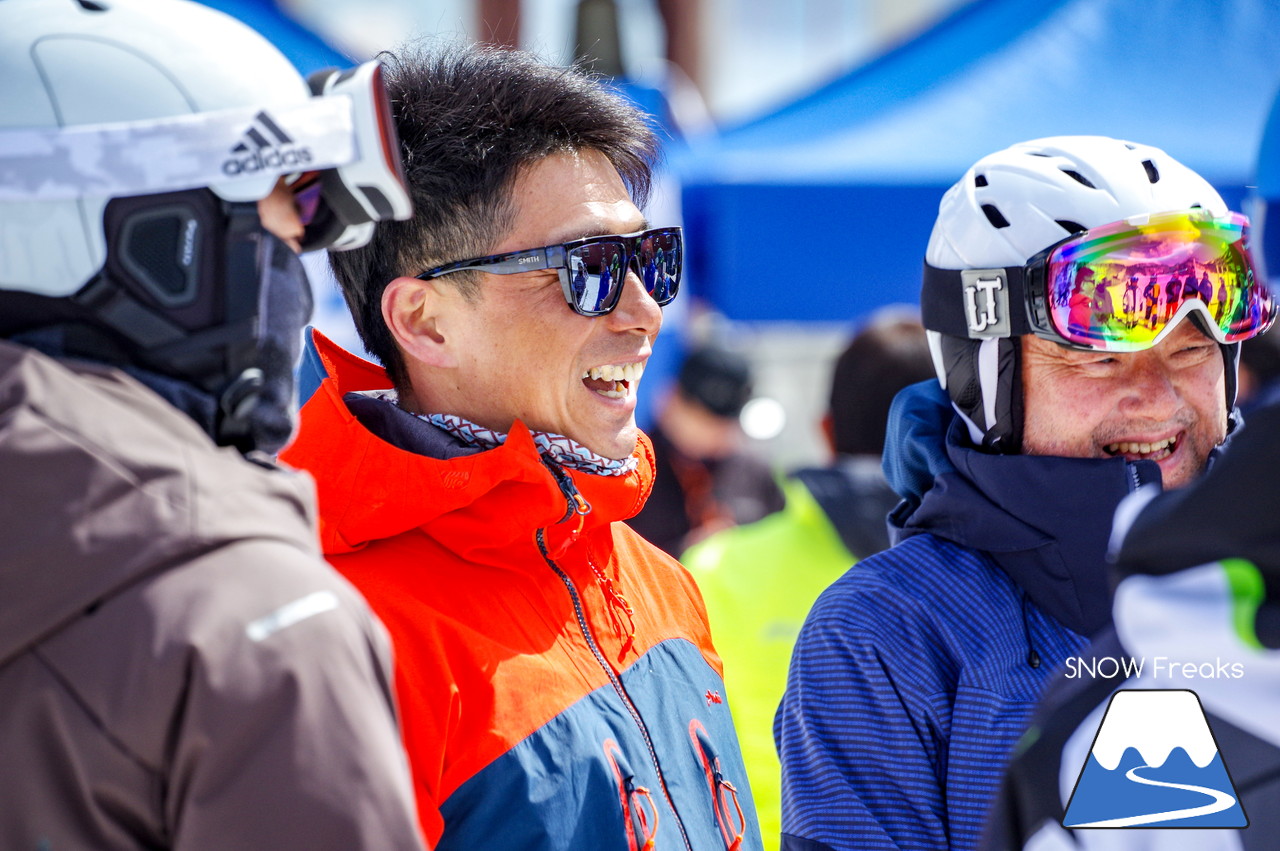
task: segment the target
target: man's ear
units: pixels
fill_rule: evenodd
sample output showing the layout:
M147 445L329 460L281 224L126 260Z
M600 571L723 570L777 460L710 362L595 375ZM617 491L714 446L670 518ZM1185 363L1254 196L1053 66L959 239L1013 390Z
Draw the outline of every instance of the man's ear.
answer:
M839 456L836 447L835 422L833 414L828 410L820 420L820 427L821 431L832 457Z
M443 331L447 323L443 321L459 296L456 289L447 285L443 287L436 281L425 281L410 277L396 277L386 287L382 295L381 308L384 320L404 355L428 366L450 368L457 366L457 359L452 350L451 341Z

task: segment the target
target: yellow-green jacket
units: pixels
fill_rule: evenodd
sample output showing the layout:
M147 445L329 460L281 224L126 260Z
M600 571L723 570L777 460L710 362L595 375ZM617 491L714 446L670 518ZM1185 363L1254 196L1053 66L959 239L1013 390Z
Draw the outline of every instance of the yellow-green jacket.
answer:
M680 559L696 578L704 598L714 641L724 663L726 692L733 696L731 706L767 850L777 849L781 830L781 774L772 732L774 715L784 690L792 647L808 612L818 595L859 559L888 546L885 516L897 500L881 473L879 458L845 458L835 467L800 470L784 481L785 509L756 522L719 532L686 551Z

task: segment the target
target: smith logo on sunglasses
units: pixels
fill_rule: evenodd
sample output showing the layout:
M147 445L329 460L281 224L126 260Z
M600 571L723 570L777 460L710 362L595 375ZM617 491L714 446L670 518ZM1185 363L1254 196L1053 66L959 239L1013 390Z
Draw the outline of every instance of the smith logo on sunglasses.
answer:
M925 264L922 309L926 326L953 336L978 340L1032 334L1079 348L1115 352L1139 351L1157 345L1184 317L1198 313L1201 327L1221 343L1239 342L1264 332L1275 319L1278 305L1258 274L1248 247L1248 218L1234 212L1218 217L1201 208L1187 211L1135 217L1075 234L1037 254L1024 266L999 269L943 270Z

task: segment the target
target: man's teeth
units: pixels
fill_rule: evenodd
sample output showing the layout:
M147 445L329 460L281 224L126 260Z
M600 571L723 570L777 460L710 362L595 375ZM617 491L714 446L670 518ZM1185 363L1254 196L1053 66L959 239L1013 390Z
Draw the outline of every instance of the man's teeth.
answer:
M626 364L617 364L594 367L584 372L581 378L588 379L620 382L624 381L632 385L639 380L644 370L644 365L640 363L628 363Z
M1129 442L1114 443L1106 446L1106 450L1113 455L1123 454L1132 455L1150 455L1167 449L1171 451L1176 442L1176 438L1169 438L1153 443Z

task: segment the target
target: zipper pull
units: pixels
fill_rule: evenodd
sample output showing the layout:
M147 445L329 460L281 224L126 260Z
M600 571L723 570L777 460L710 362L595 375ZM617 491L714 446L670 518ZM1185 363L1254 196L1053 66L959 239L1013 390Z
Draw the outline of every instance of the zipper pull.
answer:
M566 502L566 512L556 525L561 524L576 518L576 526L565 533L565 538L559 540L559 532L555 537L560 541L553 552L547 553L550 557L557 558L564 554L570 546L578 540L584 527L586 516L592 511L592 507L579 492L568 473L555 463L543 455L542 461L553 476Z

